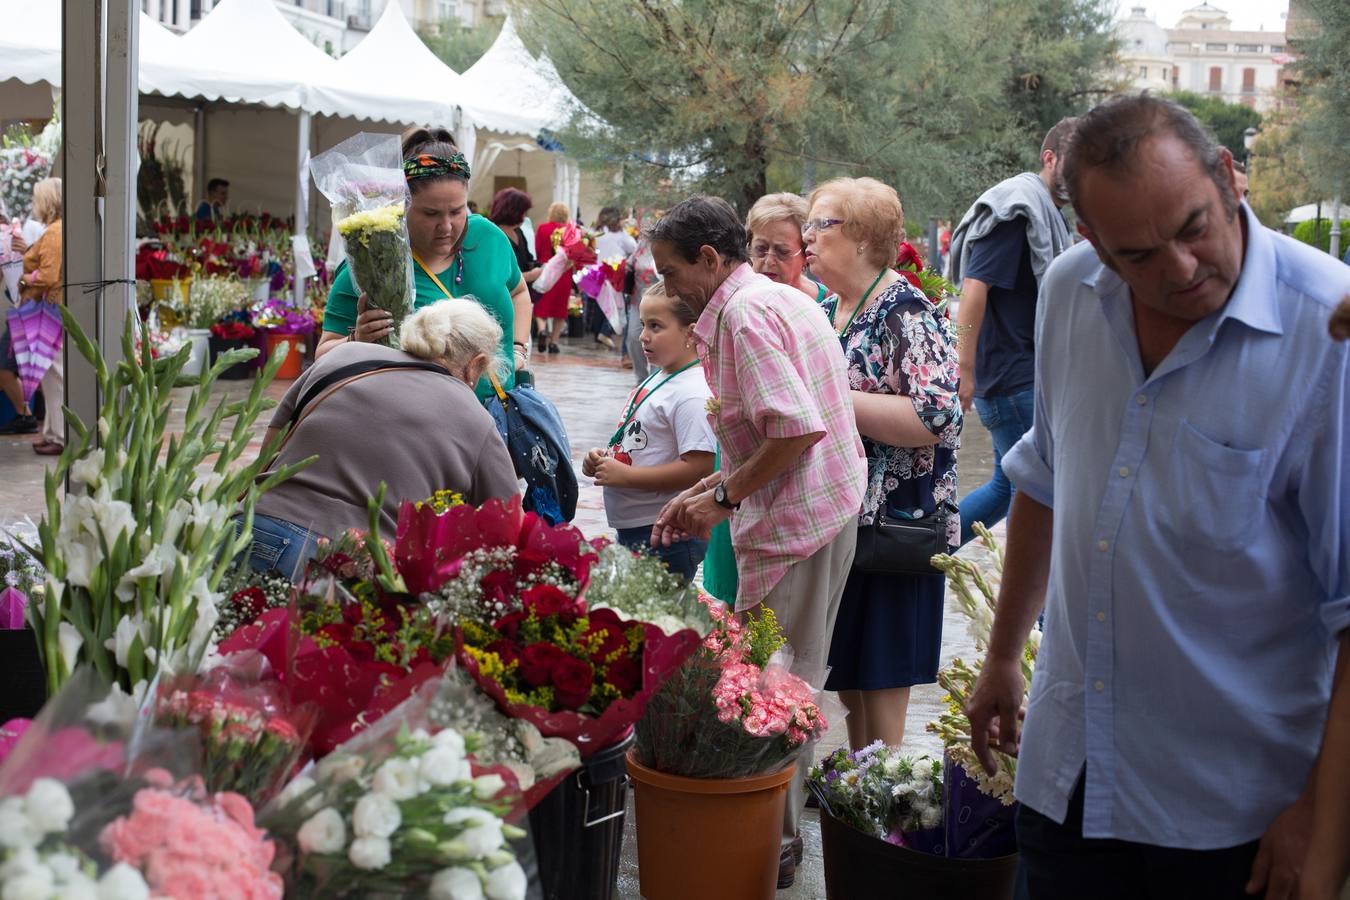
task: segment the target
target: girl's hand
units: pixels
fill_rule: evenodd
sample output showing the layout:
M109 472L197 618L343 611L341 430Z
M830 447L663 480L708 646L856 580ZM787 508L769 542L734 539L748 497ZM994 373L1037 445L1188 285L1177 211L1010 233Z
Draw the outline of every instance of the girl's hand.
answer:
M600 448L594 448L587 452L582 464L582 474L587 477L595 477L598 465L601 459L607 457L607 451Z
M593 477L597 485L608 487L622 487L627 481L627 477L633 467L609 456L607 456L598 461Z
M388 336L392 330L392 313L386 310L368 307L368 295L363 292L358 299L356 324L352 339L359 342L379 342Z

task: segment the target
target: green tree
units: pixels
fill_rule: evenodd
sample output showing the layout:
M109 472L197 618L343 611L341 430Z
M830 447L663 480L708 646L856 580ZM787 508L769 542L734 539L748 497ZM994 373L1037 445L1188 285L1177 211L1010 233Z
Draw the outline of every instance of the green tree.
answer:
M1254 109L1241 104L1228 103L1218 98L1185 91L1178 91L1168 95L1174 100L1187 108L1214 133L1220 144L1228 148L1239 161L1244 160L1245 150L1244 136L1247 129L1261 126L1262 115Z
M504 21L503 17L487 17L473 27L465 27L458 18L451 17L436 27L419 29L418 33L424 44L444 62L457 72L462 73L479 60L496 39Z
M1103 77L1114 45L1103 0L976 0L963 4L931 4L913 0L682 0L512 0L512 11L528 44L548 54L571 89L600 120L578 118L561 135L568 152L590 165L605 164L620 173L625 199L663 203L697 189L720 194L743 209L770 189L798 190L836 175L873 175L898 187L910 213L959 211L984 186L1033 163L1043 133L1063 115L1084 109L1107 89Z
M1283 228L1283 217L1293 208L1316 199L1304 152L1305 140L1300 122L1287 115L1278 115L1268 120L1253 146L1249 163L1250 206L1262 222L1272 228Z
M1308 28L1291 42L1299 57L1291 69L1297 84L1297 116L1304 144L1303 153L1314 188L1327 196L1344 193L1350 182L1350 107L1346 100L1350 95L1350 5L1343 0L1303 0L1304 11L1309 17Z

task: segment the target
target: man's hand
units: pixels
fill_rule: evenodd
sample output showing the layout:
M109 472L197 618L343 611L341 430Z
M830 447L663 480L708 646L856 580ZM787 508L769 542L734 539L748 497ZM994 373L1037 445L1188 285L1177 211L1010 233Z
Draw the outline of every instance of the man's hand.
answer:
M358 299L357 306L357 315L354 339L359 342L379 342L386 338L392 331L392 313L386 310L368 307L368 295L363 292Z
M624 487L628 480L633 467L610 456L602 456L594 465L592 475L596 484L605 487Z
M1276 817L1261 839L1249 882L1245 889L1248 894L1260 894L1264 888L1266 900L1293 900L1299 887L1299 878L1307 852L1312 829L1312 799L1305 794Z
M958 396L963 413L968 413L972 406L975 388L974 369L973 364L969 366L961 365L958 387Z
M1020 737L1020 726L1023 715L1021 704L1026 690L1019 659L1000 661L988 656L980 672L966 709L971 726L972 749L988 774L992 776L999 770L993 750L997 749L1011 756L1017 756Z
M709 538L713 527L729 518L733 511L717 503L714 497L715 490L707 490L685 499L681 507L680 516L681 527L690 536L705 540Z
M685 501L703 492L701 481L677 495L664 506L654 525L651 540L651 546L667 546L688 538L690 535L683 521L682 516Z

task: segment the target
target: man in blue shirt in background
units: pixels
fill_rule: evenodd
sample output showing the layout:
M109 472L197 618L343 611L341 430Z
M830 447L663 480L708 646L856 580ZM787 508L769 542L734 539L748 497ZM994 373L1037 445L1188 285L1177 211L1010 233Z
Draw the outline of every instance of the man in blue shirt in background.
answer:
M209 223L223 218L223 211L228 201L229 181L221 178L211 178L207 186L206 199L202 201L196 211L195 216L199 223Z
M1323 253L1262 227L1237 194L1230 154L1176 103L1145 95L1108 100L1081 119L1066 159L1065 179L1088 242L1060 256L1045 277L1038 314L1034 426L1004 460L1016 489L998 606L985 664L969 704L973 748L990 767L993 747L1017 754L1018 840L1030 900L1085 898L1295 896L1315 799L1311 784L1333 681L1350 682L1350 445L1346 434L1350 347L1327 338L1332 311L1350 289L1350 270ZM1022 647L1044 603L1045 627L1023 729L1019 727Z
M991 436L995 456L991 480L970 494L961 504L962 545L972 540L974 521L991 527L1006 516L1013 491L1001 467L1002 458L1031 426L1033 370L1035 354L1033 332L1039 282L1053 259L1071 245L1070 234L1059 210L1068 200L1060 174L1062 151L1072 133L1075 120L1067 117L1048 131L1040 150L1040 173L1024 172L991 187L973 204L953 233L949 256L949 278L962 289L957 319L960 372L959 394L964 412L973 405Z

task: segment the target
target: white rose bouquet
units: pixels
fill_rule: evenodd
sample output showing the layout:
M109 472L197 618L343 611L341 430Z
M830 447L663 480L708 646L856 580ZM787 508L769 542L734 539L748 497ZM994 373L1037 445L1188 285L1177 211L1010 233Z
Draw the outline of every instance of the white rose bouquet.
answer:
M438 900L477 898L524 900L528 879L507 842L527 834L502 820L516 798L500 774L475 774L469 757L478 740L447 728L434 734L402 724L391 743L368 730L321 761L317 766L293 780L264 815L266 828L290 842L298 854L288 868L288 889L298 897L426 896ZM403 722L401 715L386 717Z

